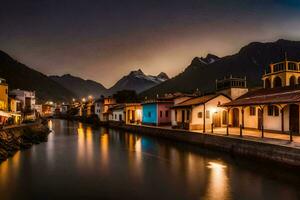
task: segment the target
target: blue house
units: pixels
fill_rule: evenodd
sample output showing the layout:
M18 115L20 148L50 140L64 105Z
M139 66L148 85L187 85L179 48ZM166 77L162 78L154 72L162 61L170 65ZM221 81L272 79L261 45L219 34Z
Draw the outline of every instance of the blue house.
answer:
M146 103L142 105L142 122L143 124L156 125L157 121L157 105L154 101L153 103Z
M173 101L154 101L152 102L147 102L142 104L142 124L153 125L169 125L171 122L171 118L170 109L173 105Z

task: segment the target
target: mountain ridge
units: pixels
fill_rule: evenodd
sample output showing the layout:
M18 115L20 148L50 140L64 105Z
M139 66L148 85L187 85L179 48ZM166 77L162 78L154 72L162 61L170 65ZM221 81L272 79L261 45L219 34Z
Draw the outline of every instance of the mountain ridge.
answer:
M264 72L265 67L272 63L281 61L285 59L285 54L287 54L288 59L298 61L300 61L300 41L293 41L282 39L280 39L274 42L252 42L242 47L237 53L223 57L212 63L206 63L201 60L199 62L199 57L195 57L192 61L190 65L186 67L184 71L171 79L161 84L141 93L141 96L147 96L152 97L158 94L160 95L165 93L176 92L194 92L199 89L202 93L211 92L215 90L215 80L229 75L238 76L246 76L248 85L251 87L261 86L262 84L261 78Z

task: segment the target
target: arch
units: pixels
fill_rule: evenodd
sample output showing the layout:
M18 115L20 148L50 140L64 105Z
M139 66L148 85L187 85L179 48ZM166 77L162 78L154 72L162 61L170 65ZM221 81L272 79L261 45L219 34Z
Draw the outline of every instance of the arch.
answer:
M271 82L269 78L266 78L265 81L265 88L271 88Z
M289 85L292 86L296 85L296 80L295 76L291 76L289 80Z
M281 78L277 76L277 77L274 78L273 85L274 88L278 87L282 87L282 82Z

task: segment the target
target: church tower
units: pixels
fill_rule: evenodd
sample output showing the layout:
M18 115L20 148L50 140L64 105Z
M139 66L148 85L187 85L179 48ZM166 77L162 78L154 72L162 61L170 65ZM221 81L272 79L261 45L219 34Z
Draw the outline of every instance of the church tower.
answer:
M271 64L266 68L265 73L262 78L264 84L264 88L273 88L289 86L294 86L292 85L300 84L300 62L290 61L286 59L284 61L272 64Z

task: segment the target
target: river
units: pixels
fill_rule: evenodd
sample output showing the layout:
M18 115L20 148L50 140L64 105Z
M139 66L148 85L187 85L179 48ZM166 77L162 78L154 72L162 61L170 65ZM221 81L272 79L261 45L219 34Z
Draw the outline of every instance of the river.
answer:
M283 199L287 200L300 199L300 175L296 169L287 169L269 164L238 158L233 158L227 154L204 149L196 146L149 137L106 128L93 128L89 125L61 120L53 120L48 123L53 132L49 136L48 142L36 145L27 150L18 152L11 158L0 164L0 200L36 199L40 200L49 199L131 199L183 199L214 200L241 199L245 200L262 199Z

